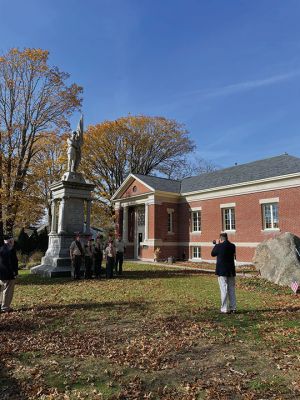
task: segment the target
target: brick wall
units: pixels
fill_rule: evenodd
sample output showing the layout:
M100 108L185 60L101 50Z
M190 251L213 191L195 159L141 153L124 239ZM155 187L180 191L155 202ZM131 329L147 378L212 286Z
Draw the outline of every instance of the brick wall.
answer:
M232 197L225 197L220 199L208 200L197 203L196 204L202 206L202 226L201 241L210 241L217 237L222 228L222 222L220 204L229 203L236 203L235 209L236 229L236 233L231 235L231 239L240 242L259 242L277 234L275 232L262 231L262 216L260 200L279 197L279 226L281 231L290 231L300 236L300 215L299 211L300 201L300 188L285 189L251 194ZM194 207L195 203L189 205ZM189 238L187 233L186 238Z
M251 262L254 254L256 244L264 240L275 236L282 232L288 231L300 236L300 188L296 187L254 193L197 201L170 200L166 198L155 196L155 204L149 204L148 209L148 238L161 240L161 245L155 247L161 247L161 258L171 257L182 258L183 252L190 259L192 246L201 246L201 259L212 260L210 255L213 239L218 239L219 233L223 230L221 204L235 203L236 232L229 234L229 239L237 245L237 260L243 262ZM262 224L262 207L259 200L279 198L279 231L264 231ZM133 199L137 195L149 193L149 189L138 181L134 181L127 188L122 197L124 203L124 198ZM198 208L201 207L201 232L191 233L191 208ZM134 206L130 206L128 213L128 227L129 241L133 242L134 232L133 228L134 222ZM148 246L141 249L140 258L153 259L154 246ZM173 209L173 219L174 233L168 233L168 209ZM119 231L122 231L122 215L117 212L116 219ZM133 245L128 250L128 257L133 256Z

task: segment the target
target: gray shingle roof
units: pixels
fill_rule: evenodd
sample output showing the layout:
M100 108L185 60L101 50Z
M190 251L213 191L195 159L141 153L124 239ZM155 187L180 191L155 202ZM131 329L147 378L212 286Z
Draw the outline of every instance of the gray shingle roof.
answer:
M180 193L180 188L181 182L177 180L172 180L165 178L139 174L132 174L156 190L164 191L174 193Z
M283 154L283 155L256 161L227 168L208 173L205 173L197 176L186 178L181 181L152 176L137 174L132 174L156 190L159 190L174 193L185 193L231 185L263 179L296 173L300 173L300 158L288 155L289 154Z
M230 185L246 182L291 174L300 172L300 158L295 157L284 153L283 155L239 165L193 177L183 179L181 183L181 193L185 193Z

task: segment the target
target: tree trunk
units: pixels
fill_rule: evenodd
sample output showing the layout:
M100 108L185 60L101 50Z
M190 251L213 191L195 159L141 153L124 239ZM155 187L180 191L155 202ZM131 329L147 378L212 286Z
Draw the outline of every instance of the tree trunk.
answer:
M3 216L3 205L2 186L2 176L3 172L2 167L3 169L2 160L2 136L0 131L0 246L2 246L3 242L4 231Z

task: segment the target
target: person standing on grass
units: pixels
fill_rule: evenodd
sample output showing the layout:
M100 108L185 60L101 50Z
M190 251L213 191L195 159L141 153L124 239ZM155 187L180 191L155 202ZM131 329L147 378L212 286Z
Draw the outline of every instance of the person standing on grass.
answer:
M97 236L95 246L94 244L93 252L94 270L95 278L101 278L101 273L103 257L103 246L104 248L103 241L103 236L101 235L99 236Z
M10 306L13 298L15 282L15 279L18 274L18 261L15 250L14 245L14 239L8 236L4 236L4 243L0 250L0 273L1 307L1 312L9 312L13 310Z
M124 258L125 250L126 252L126 247L121 235L118 235L118 238L115 243L116 253L116 259L115 268L116 274L122 275L122 267Z
M220 236L219 243L214 246L211 253L212 257L217 257L216 268L216 275L218 276L218 280L220 289L221 299L221 313L235 313L236 311L235 279L236 274L235 267L235 259L236 249L235 245L228 240L227 233L221 233Z
M89 238L85 246L84 250L85 256L84 254L85 266L85 278L87 279L91 279L92 277L92 271L93 253L93 239L91 238Z
M80 240L80 233L76 234L75 239L71 244L70 249L70 256L74 274L74 279L80 279L82 260L84 255L84 252L82 244Z
M106 263L106 278L109 279L113 278L113 271L115 264L115 250L113 240L109 240L107 245L105 249Z

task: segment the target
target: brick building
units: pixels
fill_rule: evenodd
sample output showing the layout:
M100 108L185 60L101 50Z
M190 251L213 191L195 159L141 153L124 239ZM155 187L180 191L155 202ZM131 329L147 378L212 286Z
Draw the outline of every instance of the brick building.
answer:
M262 241L283 232L288 231L300 236L300 158L286 154L187 178L181 181L130 173L113 197L116 214L116 230L121 233L127 244L127 257L153 261L155 248L160 247L162 260L172 256L178 259L184 258L194 261L211 261L212 239L217 239L221 231L227 232L230 240L237 245L237 262L251 262L256 246Z

